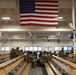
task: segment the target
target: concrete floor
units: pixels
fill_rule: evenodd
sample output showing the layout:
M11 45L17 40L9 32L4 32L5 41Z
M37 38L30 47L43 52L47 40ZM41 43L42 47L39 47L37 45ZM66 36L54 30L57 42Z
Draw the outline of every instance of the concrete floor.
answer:
M47 75L46 71L44 67L43 68L41 67L32 68L31 66L29 73L29 75Z

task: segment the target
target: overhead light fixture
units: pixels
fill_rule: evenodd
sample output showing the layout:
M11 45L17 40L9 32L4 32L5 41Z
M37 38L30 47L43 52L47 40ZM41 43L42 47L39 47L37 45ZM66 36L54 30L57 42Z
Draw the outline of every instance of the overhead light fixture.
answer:
M10 17L2 17L3 20L10 20Z
M71 23L69 23L69 25L72 29L73 28L73 24Z
M53 38L49 37L48 39L59 39L57 38Z
M72 23L69 23L70 26L72 26Z
M60 36L60 32L58 32L57 31L56 36Z
M50 35L52 36L48 37L48 39L59 39L54 35Z
M14 38L18 38L20 36L13 36Z
M32 38L32 33L30 32L29 33L29 34Z
M38 37L38 39L48 39L45 37Z
M50 38L54 38L55 36L56 35L51 35Z
M58 17L59 20L63 19L63 17Z

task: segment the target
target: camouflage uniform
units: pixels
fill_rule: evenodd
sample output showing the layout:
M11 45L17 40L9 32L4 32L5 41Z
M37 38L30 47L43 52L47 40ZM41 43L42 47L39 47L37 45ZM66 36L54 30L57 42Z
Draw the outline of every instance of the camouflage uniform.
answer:
M32 63L32 67L36 67L36 63L35 56L32 54L28 54L27 57L27 62L28 62Z
M19 56L19 50L17 49L12 48L10 52L10 57L11 59L16 57Z
M10 59L14 58L14 48L12 48L10 52Z

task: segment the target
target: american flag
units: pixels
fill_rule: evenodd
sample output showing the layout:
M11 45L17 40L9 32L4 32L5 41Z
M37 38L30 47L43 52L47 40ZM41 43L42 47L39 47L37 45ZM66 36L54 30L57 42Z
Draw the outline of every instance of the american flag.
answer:
M58 0L20 0L20 25L23 26L31 26L29 25L36 26L58 26Z

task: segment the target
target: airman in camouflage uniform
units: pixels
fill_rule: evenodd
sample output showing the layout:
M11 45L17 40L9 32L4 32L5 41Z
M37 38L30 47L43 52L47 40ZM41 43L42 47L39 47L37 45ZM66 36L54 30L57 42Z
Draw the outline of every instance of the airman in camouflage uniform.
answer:
M33 53L31 52L27 54L27 62L31 62L32 63L32 67L36 67L36 59Z
M14 48L12 48L10 52L10 59L11 59L15 57L14 52Z
M19 47L15 48L17 49L12 48L10 52L10 57L11 59L16 57L20 55L19 52Z

